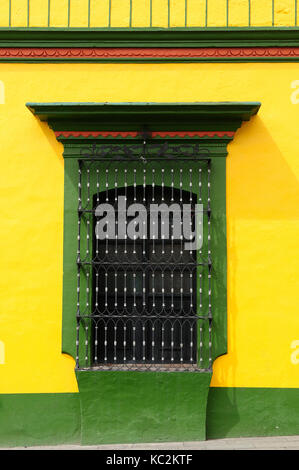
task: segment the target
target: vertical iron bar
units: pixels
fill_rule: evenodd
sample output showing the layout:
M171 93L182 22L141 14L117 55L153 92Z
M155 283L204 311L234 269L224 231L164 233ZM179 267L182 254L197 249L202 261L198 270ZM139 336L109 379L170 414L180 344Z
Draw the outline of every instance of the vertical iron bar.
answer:
M96 323L95 330L95 340L94 344L95 348L95 351L94 360L96 364L98 361L98 323Z
M168 29L170 26L170 0L168 0Z
M175 361L174 360L173 353L174 355L174 323L171 323L171 362Z
M193 363L193 350L194 346L193 341L193 324L191 324L190 333L190 362Z
M201 368L203 361L203 342L202 333L203 329L202 328L202 323L200 319L200 337L199 339L200 343L199 341L200 351L200 368Z
M164 362L164 341L165 337L164 332L164 323L162 319L161 326L161 332L162 330L161 337L161 360L163 364Z
M87 368L89 366L88 362L89 356L89 350L88 352L89 344L89 328L88 324L86 325L85 326L85 364ZM89 279L89 271L87 271L86 274L86 309L88 317L89 317L90 314L89 303L90 290L89 286L90 284ZM89 322L89 318L86 319L87 322ZM89 267L86 268L89 269Z
M211 159L208 162L208 262L209 266L208 277L208 306L209 328L209 368L213 367L212 366L212 335L211 331L212 327L212 309L211 300L212 292L211 294L212 286L212 268L211 245L211 197L210 199L211 193Z
M155 359L155 324L153 324L152 327L152 340L151 347L152 345L151 351L152 349L152 353L151 358L153 363Z
M114 363L116 363L117 359L117 325L114 324L114 359L113 357Z
M272 0L272 27L274 27L275 23L275 0Z
M146 356L145 358L146 348L145 329L145 318L143 321L144 323L142 325L142 359L145 363Z
M295 0L295 26L297 26L297 0Z
M125 364L126 362L126 351L127 337L126 333L127 325L126 327L127 323L125 321L124 328L124 355L123 359Z
M180 325L180 362L183 363L183 323L181 320Z
M117 279L117 270L115 270L114 277L114 300L116 310L118 306L118 297L117 293L118 295Z
M152 27L152 0L150 0L150 27Z
M80 261L81 231L81 219L82 197L82 165L80 159L78 163L79 164L78 173L78 224L77 247L77 314L76 312L77 318L77 326L76 349L76 364L79 369L79 341L80 319L80 274L81 270Z
M135 363L136 359L136 323L134 319L133 328L133 360Z
M104 360L107 364L107 325L105 322L104 333Z
M117 206L118 196L118 170L119 169L115 168L115 172L114 189L115 196L114 199L115 207ZM116 217L115 226L115 253L117 256L118 252L118 234L119 232L118 221Z
M78 368L80 367L79 360L79 342L80 338L79 334L80 328L80 318L81 317L77 316L76 334L76 368Z

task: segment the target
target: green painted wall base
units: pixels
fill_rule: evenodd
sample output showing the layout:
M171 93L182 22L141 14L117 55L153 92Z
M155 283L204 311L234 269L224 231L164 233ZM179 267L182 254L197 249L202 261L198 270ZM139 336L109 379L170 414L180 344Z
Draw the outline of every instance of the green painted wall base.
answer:
M211 373L175 372L148 372L132 371L126 372L100 371L76 371L80 394L82 424L81 429L82 444L117 443L148 442L190 440L206 440L206 412Z
M229 437L246 437L299 435L299 389L269 388L211 388L209 395L207 413L207 439L215 439Z
M33 446L67 444L80 444L80 406L77 393L61 394L48 394L0 394L0 446Z
M215 439L233 437L299 435L299 389L265 388L213 388L209 388L206 424L206 439ZM83 438L81 443L81 422L79 393L63 394L0 394L0 447L70 444L83 444L88 435L84 437L84 423L82 427L83 431ZM119 402L114 414L115 422L110 421L108 410L104 410L102 415L104 420L97 432L96 443L110 442L116 437L113 429L119 427L126 421L130 433L118 442L151 442L162 418L157 413L163 413L165 425L162 433L167 434L164 440L200 440L200 435L194 436L195 428L189 429L195 420L191 414L194 404L189 398L189 392L194 399L194 390L186 391L188 397L180 396L187 402L180 408L185 414L182 427L177 437L177 425L174 432L172 428L175 421L176 403L173 393L173 382L168 390L164 389L163 400L165 408L153 401L162 383L158 382L150 391L153 398L150 403L142 401L142 390L136 386L136 379L127 379L130 384L130 392L134 394L134 400L128 403L124 396L121 409ZM111 383L118 384L117 379L108 381L104 378L100 395L105 397L105 406L109 401L109 396ZM143 411L138 420L132 420L131 412L142 407ZM84 401L88 413L94 409L92 403ZM115 401L121 393L119 389L113 393ZM106 436L99 436L100 430L106 429ZM93 426L97 426L97 417L91 421ZM166 412L169 419L169 427L165 420ZM195 417L199 418L200 414L197 409ZM118 430L118 435L124 434L123 430ZM142 379L143 386L146 386L146 380ZM135 439L137 433L140 432L139 438ZM175 377L171 377L172 381L176 381ZM169 400L173 404L164 403ZM106 374L116 374L111 371Z

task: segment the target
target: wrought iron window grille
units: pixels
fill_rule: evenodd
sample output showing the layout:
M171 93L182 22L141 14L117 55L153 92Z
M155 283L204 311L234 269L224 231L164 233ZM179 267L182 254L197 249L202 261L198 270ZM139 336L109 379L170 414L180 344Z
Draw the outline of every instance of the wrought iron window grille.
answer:
M81 369L171 371L212 371L212 311L211 196L211 160L208 156L208 151L190 143L176 145L164 142L157 144L147 141L148 135L144 135L142 143L101 145L82 149L83 158L78 160L78 237L77 260L77 309L76 368ZM184 250L184 239L175 239L173 235L173 221L170 214L170 235L166 240L162 235L163 213L159 217L158 238L150 239L150 204L175 204L182 208L184 204L190 204L192 230L195 226L195 204L203 204L203 243L199 250ZM118 237L118 216L115 221L115 238L99 240L96 236L95 228L99 220L96 210L100 204L107 203L113 207L117 216L117 203L120 196L125 198L126 204L141 203L146 209L146 236L138 239L129 239L126 233L122 238ZM131 216L126 220L128 225L135 217Z

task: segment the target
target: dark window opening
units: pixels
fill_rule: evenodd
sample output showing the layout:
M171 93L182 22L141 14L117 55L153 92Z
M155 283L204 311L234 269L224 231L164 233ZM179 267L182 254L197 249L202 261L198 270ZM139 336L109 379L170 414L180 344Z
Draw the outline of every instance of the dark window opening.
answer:
M148 364L197 364L197 298L196 294L197 272L196 250L185 250L185 239L175 239L173 213L169 212L169 237L164 225L165 221L160 213L158 217L158 228L155 239L151 238L152 221L150 214L150 204L165 204L169 206L175 203L182 209L184 204L190 204L192 216L192 230L194 230L194 210L197 196L181 189L149 185L143 186L135 186L101 192L93 197L93 213L99 204L110 203L115 209L115 233L118 234L118 221L117 202L119 196L125 196L127 207L132 204L143 204L146 208L146 223L142 238L134 239L128 237L99 240L94 234L93 243L92 348L93 365L133 364L137 365ZM126 216L127 226L133 221L135 216ZM100 218L94 215L94 227Z

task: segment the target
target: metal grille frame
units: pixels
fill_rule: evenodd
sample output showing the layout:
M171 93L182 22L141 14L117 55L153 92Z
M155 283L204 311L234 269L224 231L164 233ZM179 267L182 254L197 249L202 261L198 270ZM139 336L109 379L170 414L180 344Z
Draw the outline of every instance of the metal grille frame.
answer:
M212 215L211 200L211 158L207 158L208 154L207 149L199 151L197 144L183 144L164 147L165 155L161 156L161 144L155 147L148 146L145 140L142 155L138 155L140 149L133 145L131 152L128 146L120 146L122 151L114 149L114 154L99 155L96 146L89 150L89 159L86 147L81 151L85 157L78 159L78 223L77 266L77 309L76 368L86 370L194 371L205 372L212 370L212 273L211 226ZM192 263L184 263L182 259L158 259L153 262L140 264L130 257L121 263L117 259L98 259L93 238L95 226L95 201L100 201L100 196L116 199L120 189L141 187L141 192L147 187L153 188L157 187L166 188L177 193L178 197L184 192L199 203L203 203L204 240L202 248L197 253ZM134 262L144 275L162 273L192 273L192 295L186 294L192 306L188 316L185 311L179 314L147 309L143 304L141 312L119 310L115 309L112 313L98 308L97 289L99 290L99 269L112 273L117 277L119 269L134 272ZM153 353L157 340L157 334L153 331L160 328L160 340L163 345L163 323L172 321L191 322L196 332L195 341L190 340L187 349L196 348L196 353L190 356L191 361L182 360L185 345L180 342L180 360L157 361L157 354ZM131 349L134 349L134 335L133 318L139 325L139 349L149 348L152 360L145 359L145 355L126 360L126 341L124 325L131 323ZM115 333L112 350L118 346L117 342L122 340L124 353L121 361L116 353L113 359L109 359L103 350L109 348L108 323ZM170 356L173 342L172 331L170 326L168 334L170 343ZM102 363L97 363L102 350ZM102 294L109 293L106 286ZM118 298L116 293L115 300L117 306ZM181 291L181 300L185 294ZM120 330L122 338L118 339ZM108 294L113 297L113 291ZM110 330L110 342L112 338Z

